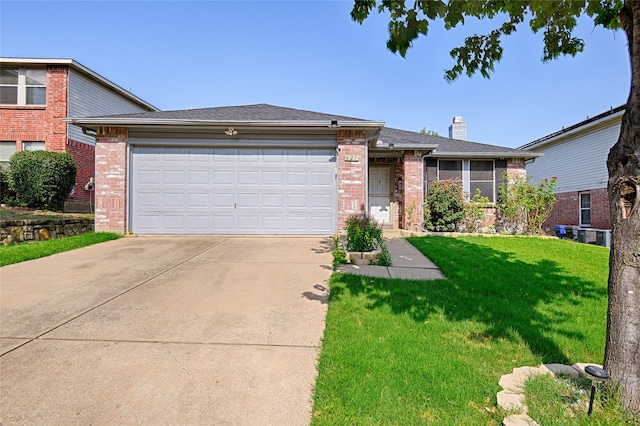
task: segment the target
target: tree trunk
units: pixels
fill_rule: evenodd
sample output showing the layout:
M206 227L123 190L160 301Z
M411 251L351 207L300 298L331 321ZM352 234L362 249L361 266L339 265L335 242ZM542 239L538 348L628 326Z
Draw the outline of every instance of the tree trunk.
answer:
M604 367L609 373L613 383L619 390L623 406L633 412L640 413L640 2L626 0L624 8L619 12L619 19L628 38L631 63L631 88L625 112L622 121L619 139L610 151L607 163L609 172L608 189L611 212L612 236L612 245L610 255L610 269L608 285L608 297L607 334Z

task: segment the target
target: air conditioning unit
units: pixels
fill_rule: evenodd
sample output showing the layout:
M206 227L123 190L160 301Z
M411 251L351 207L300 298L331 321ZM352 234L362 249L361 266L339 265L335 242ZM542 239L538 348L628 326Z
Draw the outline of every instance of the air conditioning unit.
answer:
M575 241L579 240L578 239L578 231L580 228L579 226L571 225L566 225L566 235L567 239L571 239Z
M578 241L582 243L592 244L596 244L596 230L592 229L579 228L578 231Z
M596 244L602 246L606 247L610 247L611 245L611 231L609 230L596 230Z

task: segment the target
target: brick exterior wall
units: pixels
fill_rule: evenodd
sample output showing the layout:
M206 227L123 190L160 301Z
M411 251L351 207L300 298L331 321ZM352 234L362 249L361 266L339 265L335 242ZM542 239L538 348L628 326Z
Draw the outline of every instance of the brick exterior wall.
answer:
M83 203L94 203L94 191L88 191L83 188L89 181L91 177L95 177L95 147L87 144L69 139L67 140L66 149L71 155L77 167L76 180L72 195L68 197L68 201Z
M126 233L127 184L126 177L128 132L126 128L112 127L100 127L97 132L95 152L96 163L95 168L96 185L95 190L95 231L110 231L122 234Z
M415 230L422 230L423 216L423 170L421 157L421 153L413 151L403 151L403 189L403 208L400 214L403 216L402 225L404 229Z
M557 202L550 216L543 225L543 229L553 234L555 225L567 225L580 226L580 202L579 193L588 191L575 192L556 193L556 198ZM609 200L606 188L590 190L591 210L591 228L600 229L611 229Z
M365 131L343 130L339 130L338 133L338 208L338 229L344 229L346 220L350 216L354 214L367 214L366 198L367 186L367 155L365 135Z
M0 106L0 140L15 140L17 144L16 151L22 151L22 142L29 141L45 141L45 149L49 151L64 152L67 138L66 124L61 120L67 116L67 77L68 71L67 67L55 66L49 66L47 71L46 106Z
M67 202L88 204L91 194L82 188L94 174L95 167L94 152L94 147L80 142L68 140L67 135L67 124L62 120L68 115L68 66L47 66L46 93L46 106L14 106L8 105L0 106L0 140L16 141L16 152L22 151L23 142L36 141L45 141L45 150L56 152L70 152L77 167L76 182L73 192L68 198Z
M520 177L526 177L526 167L524 159L516 158L512 158L507 160L507 173L509 178Z

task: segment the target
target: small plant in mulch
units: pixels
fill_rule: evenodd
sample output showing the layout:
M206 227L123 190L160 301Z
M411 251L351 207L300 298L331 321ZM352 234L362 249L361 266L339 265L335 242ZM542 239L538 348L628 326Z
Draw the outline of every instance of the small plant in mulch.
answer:
M379 247L379 245L382 240L382 230L374 219L366 215L352 215L346 220L347 240L347 250L354 252L367 252L372 251Z

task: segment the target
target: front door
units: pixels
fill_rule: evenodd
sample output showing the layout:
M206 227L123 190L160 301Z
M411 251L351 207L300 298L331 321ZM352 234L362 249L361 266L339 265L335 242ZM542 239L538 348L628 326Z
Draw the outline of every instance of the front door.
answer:
M391 175L389 167L371 167L369 170L369 215L377 221L379 225L389 225L391 222L390 210L391 192Z

